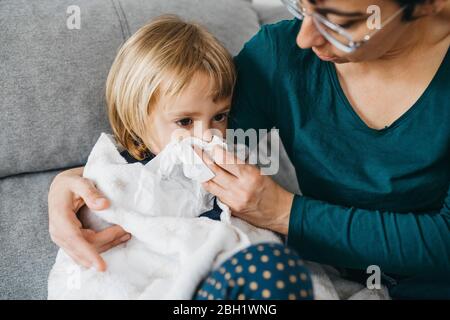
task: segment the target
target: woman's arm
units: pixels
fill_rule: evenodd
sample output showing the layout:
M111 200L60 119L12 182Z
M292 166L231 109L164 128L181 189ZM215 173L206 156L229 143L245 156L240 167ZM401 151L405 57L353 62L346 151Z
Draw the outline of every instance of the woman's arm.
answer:
M449 273L450 266L450 190L442 209L435 212L413 213L401 213L374 211L340 206L289 193L274 182L270 177L261 175L256 167L239 162L232 154L216 148L211 159L205 154L201 154L204 160L215 174L215 178L204 184L205 189L214 194L232 209L233 214L257 226L288 234L288 243L299 251L303 258L335 266L359 269L365 269L370 265L378 265L383 272L401 275L410 275L420 273Z
M448 273L450 269L450 189L442 209L434 212L412 213L401 213L366 210L335 205L302 196L295 196L290 215L288 243L299 251L304 258L336 266L358 269L365 269L370 265L378 265L383 272L401 275Z
M221 156L214 155L215 164L209 165L217 175L212 181L205 184L205 188L216 195L232 208L234 214L255 225L268 228L288 235L288 243L295 247L304 258L343 267L364 269L375 263L386 273L409 274L420 272L450 271L450 195L441 209L434 212L412 213L404 213L373 211L340 206L309 198L290 194L272 181L269 177L260 175L257 169L248 165L221 165ZM310 110L306 111L306 116L302 117L294 109L276 113L283 107L278 101L279 97L289 93L282 84L295 78L290 73L301 73L309 70L305 65L309 64L308 51L295 48L298 23L284 21L272 26L264 26L258 34L246 44L244 48L235 59L238 71L238 77L230 120L232 127L247 130L252 128L261 129L280 128L278 124L291 118L308 118ZM313 75L304 73L305 82L298 82L298 112L304 99L316 99L305 90L309 85L308 81ZM289 59L295 59L298 69L292 70L290 64L284 64ZM285 143L295 143L293 139Z
M130 239L130 235L123 230L120 226L113 226L98 232L91 230L82 228L81 222L77 218L76 213L81 207L85 205L94 210L102 210L107 208L109 204L107 199L97 190L92 182L82 177L83 167L65 171L56 176L50 187L48 198L49 218L49 230L52 240L68 254L75 262L88 268L94 266L97 270L102 271L106 270L106 265L99 253L107 250Z

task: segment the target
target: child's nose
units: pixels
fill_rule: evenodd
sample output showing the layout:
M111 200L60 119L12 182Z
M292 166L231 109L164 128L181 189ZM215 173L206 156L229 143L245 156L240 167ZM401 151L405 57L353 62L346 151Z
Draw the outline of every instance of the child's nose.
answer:
M203 138L202 139L207 142L210 142L212 140L213 134L211 131L212 130L207 129L203 134Z
M208 121L202 122L204 121L197 121L199 122L194 125L193 136L204 141L209 142L211 141L214 135L218 135L221 136L221 132L218 130L212 127Z
M211 141L207 139L210 139L209 129L209 124L206 122L197 120L197 121L194 122L194 126L192 131L191 132L192 136L194 136L194 137L202 140L209 141Z

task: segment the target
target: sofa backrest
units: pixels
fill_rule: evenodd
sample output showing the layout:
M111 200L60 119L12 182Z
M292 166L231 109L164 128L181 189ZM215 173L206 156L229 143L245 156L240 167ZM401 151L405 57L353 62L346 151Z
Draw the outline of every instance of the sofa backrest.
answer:
M70 29L68 25L72 26L70 18L76 13L70 8L75 2L65 0L42 0L38 1L20 0L2 0L0 7L0 178L24 173L67 168L84 164L90 150L102 131L109 131L104 96L105 81L111 64L120 45L141 26L154 17L162 14L173 13L190 20L198 21L210 29L234 55L247 42L259 29L258 18L249 1L240 0L77 0L76 4L80 10L80 29Z

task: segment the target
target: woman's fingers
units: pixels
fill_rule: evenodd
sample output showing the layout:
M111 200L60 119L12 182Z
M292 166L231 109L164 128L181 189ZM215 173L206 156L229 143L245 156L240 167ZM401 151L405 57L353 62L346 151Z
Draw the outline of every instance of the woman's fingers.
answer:
M98 254L127 241L131 238L131 235L123 230L120 226L113 226L96 233L95 231L88 229L79 230L79 234L71 235L66 234L65 236L68 240L64 241L61 246L68 255L77 263L87 268L94 266L97 270L102 272L106 270L106 264L100 254Z
M91 268L93 264L93 263L81 255L77 252L73 250L66 248L62 247L64 250L77 264L82 266L86 268Z
M101 210L107 208L109 204L107 199L96 189L94 184L87 179L82 178L83 168L75 168L63 172L57 175L51 184L48 197L49 211L49 228L51 239L69 255L76 262L88 268L93 266L98 270L103 272L106 268L106 264L94 246L88 240L89 237L95 239L95 233L91 232L83 232L81 223L77 218L76 213L85 203L91 208L95 210ZM112 233L118 237L121 230L113 229ZM107 238L108 232L101 235Z
M131 238L131 235L121 228L120 226L116 225L117 226L112 226L105 229L99 232L93 234L89 236L89 241L98 249L103 247L108 244L116 241L116 239L120 243L127 241Z
M237 177L241 176L241 172L242 168L246 165L245 162L240 159L233 153L226 150L219 146L215 146L212 151L212 157L214 162L224 169L232 174Z
M226 203L226 201L228 194L227 190L223 188L218 184L213 181L214 180L211 180L204 182L202 185L205 190L210 193L218 197L222 202Z
M106 263L97 251L92 244L91 244L82 237L81 236L78 240L76 251L75 251L77 255L81 259L88 262L89 267L93 266L97 269L95 270L102 272L106 270Z
M128 234L120 238L116 239L111 242L106 244L99 248L98 249L99 252L101 253L109 250L115 247L128 241L131 237L132 236Z
M207 166L214 172L215 176L212 180L213 181L224 189L226 190L230 188L237 180L237 178L229 172L225 170L214 162L209 156L210 155L205 154L203 158L204 161Z
M211 157L205 152L201 149L195 146L194 149L197 154L201 157L203 161L213 172L216 176L211 180L220 186L225 190L231 187L236 181L236 177L215 163Z
M97 189L93 182L88 179L80 177L77 177L73 184L73 188L74 188L73 192L83 199L85 203L90 209L95 210L101 210L105 209L109 207L109 202L107 198Z
M88 236L86 232L79 229L76 231L70 231L64 234L64 238L59 245L61 246L68 255L78 263L82 265L87 268L94 266L98 271L106 271L106 263L97 251L95 247L87 240L86 236Z

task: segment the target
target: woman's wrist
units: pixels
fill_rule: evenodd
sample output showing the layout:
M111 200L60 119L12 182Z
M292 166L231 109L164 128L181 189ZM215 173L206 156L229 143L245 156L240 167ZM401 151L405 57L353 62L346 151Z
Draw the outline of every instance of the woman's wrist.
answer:
M280 190L276 207L274 209L274 219L271 225L270 229L281 234L286 235L288 234L290 216L293 200L295 195L287 191L280 187Z
M82 177L83 175L84 167L76 167L78 168L74 168L66 170L60 173L59 176L73 176Z

